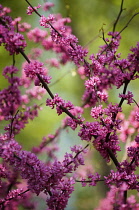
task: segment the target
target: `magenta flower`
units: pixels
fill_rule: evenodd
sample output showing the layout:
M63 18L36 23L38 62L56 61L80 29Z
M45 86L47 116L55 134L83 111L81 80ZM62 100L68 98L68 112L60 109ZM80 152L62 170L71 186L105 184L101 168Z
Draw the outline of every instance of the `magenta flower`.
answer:
M43 66L44 64L40 62L35 60L35 61L30 62L32 63L27 63L24 68L25 73L27 77L29 77L33 79L34 78L36 78L36 74L42 75L45 74L45 68Z
M47 18L45 16L41 16L40 21L40 25L44 27L45 28L50 28L51 27L50 24L54 22L55 18L54 15L50 14Z
M35 10L38 10L41 6L39 3L38 6L35 6L34 9L33 11L33 9L30 5L27 9L27 13L28 15L32 15L32 14L34 11Z

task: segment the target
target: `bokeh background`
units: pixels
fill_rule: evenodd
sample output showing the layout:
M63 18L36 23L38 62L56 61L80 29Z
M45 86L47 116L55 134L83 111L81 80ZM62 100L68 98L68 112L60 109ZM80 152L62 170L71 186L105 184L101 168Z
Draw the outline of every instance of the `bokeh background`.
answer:
M70 17L72 21L70 24L73 30L73 32L79 39L79 43L89 49L89 54L98 52L99 46L104 44L100 33L102 26L106 34L111 30L120 8L121 0L87 0L89 1L81 0L50 0L56 5L50 12L61 13L65 17ZM39 112L39 117L30 122L26 127L17 137L18 140L25 150L30 150L33 146L37 146L41 141L42 137L50 133L54 133L57 128L61 125L61 120L65 117L64 113L62 116L57 116L56 112L45 106L45 102L48 95L40 101L34 102L40 104L42 103L43 110ZM83 87L84 81L80 79L76 72L76 68L73 63L69 63L65 66L61 65L59 70L53 68L49 71L53 78L52 81L53 84L56 80L60 80L50 87L53 93L58 93L64 100L71 100L74 105L81 106L81 99L83 92ZM75 186L76 190L73 194L66 209L69 210L88 210L95 209L99 202L100 198L103 198L108 190L104 184L100 183L95 187L88 187L82 188L79 183ZM127 56L131 46L135 46L139 39L139 16L136 16L122 34L121 46L118 51L122 53L123 58ZM39 27L38 20L40 19L34 13L31 17L26 14L27 3L23 0L19 1L15 0L1 0L0 3L4 6L10 7L12 11L11 15L13 18L21 16L23 22L29 22L34 27ZM56 153L60 160L62 160L64 153L70 151L70 146L77 144L83 144L78 137L78 131L73 131L69 129L69 131L63 130L59 137L58 136L60 150ZM125 9L117 26L117 30L121 30L126 24L134 13L139 12L139 4L138 0L130 1L132 0L126 0L124 4ZM97 152L93 150L93 153L91 162L95 170L105 176L113 166L106 164ZM12 65L12 59L2 46L0 50L1 63L0 61L1 72L6 65ZM118 104L118 93L121 91L114 89L110 91L110 101ZM137 82L131 83L128 89L135 94L135 98L138 102L138 97ZM23 61L24 63L24 58L19 54L16 58L16 65L20 70ZM36 44L28 42L26 50L27 55L29 53L32 47L40 47ZM6 80L1 75L0 79L1 89L8 85ZM43 4L44 0L30 0L30 3L35 6L38 4ZM42 55L42 60L44 60L53 56L49 51ZM124 112L127 116L132 107L124 105ZM86 119L91 121L88 110L87 110L84 115ZM45 203L41 202L41 209L45 209ZM0 126L1 133L3 132L4 122Z

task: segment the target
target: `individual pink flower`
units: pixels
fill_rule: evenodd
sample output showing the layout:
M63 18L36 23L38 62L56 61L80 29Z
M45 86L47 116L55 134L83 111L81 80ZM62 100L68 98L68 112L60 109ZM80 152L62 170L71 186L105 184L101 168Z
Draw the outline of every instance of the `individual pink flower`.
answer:
M27 14L29 15L33 15L32 14L34 11L35 10L38 10L41 6L39 3L38 6L33 7L33 8L30 6L28 6L27 10ZM33 9L34 8L34 10Z
M81 79L85 79L85 70L83 66L79 67L77 71L81 78Z
M101 115L102 117L103 112L102 105L97 106L99 107L93 107L91 110L91 116L96 119L100 117Z
M36 74L43 75L45 72L45 68L43 66L44 64L36 60L35 60L31 62L26 64L24 68L25 73L27 77L29 77L33 79L34 78L36 78Z
M85 81L85 86L87 90L91 90L96 88L95 87L101 83L101 82L99 78L100 77L95 76L97 77L92 77L89 79Z
M12 24L16 26L21 20L21 17L19 17L15 18L12 22Z
M107 102L108 96L108 94L106 90L102 90L104 91L97 91L97 95L101 102L102 101Z
M25 42L24 37L23 35L19 33L15 33L14 31L10 31L6 34L5 38L4 43L5 41L5 46L6 50L10 52L10 55L13 55L14 53L19 54L19 51L24 49L26 46L26 40Z
M129 91L128 92L127 94L119 94L119 97L124 99L127 100L127 104L132 105L130 104L134 102L133 97L133 93Z
M50 8L54 6L54 3L50 2L45 2L43 6L43 10L46 11L50 10Z
M83 48L82 46L75 44L74 43L73 47L68 48L68 50L67 50L69 55L71 59L71 61L72 59L74 63L79 67L81 64L82 62L83 64L84 60L88 53L88 50Z
M18 30L21 32L28 32L28 31L31 27L32 26L28 23L25 22L23 23L18 24Z
M82 186L84 187L88 184L90 186L96 186L97 182L101 181L100 180L100 176L101 177L98 173L93 174L89 173L91 174L88 174L86 179L84 178L81 179Z
M74 108L72 103L70 101L66 102L60 97L59 98L58 94L55 94L53 99L47 99L46 102L46 106L48 106L52 108L53 110L56 105L56 109L59 116L60 115L64 112L62 108L67 109L65 110L70 110Z
M40 25L44 27L45 28L50 28L51 27L50 24L54 22L55 19L54 15L50 14L46 19L46 17L42 15L40 19Z
M52 77L48 75L41 75L41 78L44 80L42 81L46 83L49 84L51 79L52 79ZM37 86L43 86L42 83L41 83L39 78L37 77L36 76L35 83L33 83Z
M8 7L4 7L0 6L2 7L0 9L1 9L0 13L0 17L7 15L6 14L11 12L11 9Z
M42 99L43 95L46 93L45 89L42 88L37 86L35 86L32 88L27 90L26 93L28 97L30 100L34 98L38 99L38 100Z
M56 58L52 58L48 60L46 60L46 63L50 64L53 68L54 67L59 68L60 64L58 60Z
M8 78L12 76L10 75L17 73L18 71L18 69L14 66L6 66L3 71L3 76L4 74L5 78Z
M36 43L43 41L43 40L47 35L47 31L42 30L36 27L37 28L35 28L31 30L27 33L28 38Z

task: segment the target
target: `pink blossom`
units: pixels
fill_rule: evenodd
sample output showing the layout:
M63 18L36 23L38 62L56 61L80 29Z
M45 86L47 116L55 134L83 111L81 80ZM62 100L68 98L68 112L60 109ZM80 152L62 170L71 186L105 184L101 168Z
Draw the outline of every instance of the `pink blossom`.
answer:
M87 56L88 52L85 48L84 50L83 47L79 45L73 45L73 47L68 49L68 53L70 57L74 62L77 66L80 66L80 64L82 61L83 63L86 56Z
M18 24L18 30L21 32L27 32L31 27L32 26L28 23L24 22L25 23Z
M47 31L42 30L38 28L35 28L31 30L27 33L28 38L33 41L37 43L38 42L44 41L43 40L47 35Z
M43 10L46 11L50 10L50 8L54 6L54 3L50 2L45 2L45 4L43 6Z
M89 79L90 80L85 81L85 86L88 90L96 88L94 87L98 85L99 85L101 81L100 81L99 77L93 77Z
M24 68L25 73L27 77L34 78L36 77L36 73L37 74L43 75L45 72L45 68L43 66L44 64L36 60L32 61L31 63L27 63Z
M8 49L6 50L10 52L10 55L15 54L13 53L19 54L19 49L24 49L26 47L26 43L24 39L23 35L21 35L21 34L10 31L5 38L5 48Z
M127 100L127 104L132 105L130 104L134 102L133 97L133 93L129 91L128 92L127 94L119 94L119 97L124 99Z
M1 6L0 11L1 9L0 13L0 17L7 15L6 14L11 12L11 9L8 7L2 7L2 5L0 5Z
M46 63L50 64L53 68L54 67L59 68L60 66L60 65L59 61L55 58L50 58L52 59L46 60Z
M45 28L50 28L51 27L50 24L54 22L55 18L54 19L54 15L50 14L47 18L45 16L41 16L40 21L40 25L44 27Z
M15 18L12 22L13 25L17 25L21 20L21 17L16 17L18 18Z
M6 66L3 71L3 76L4 74L5 78L9 79L7 78L11 77L11 75L17 73L18 71L18 69L14 66Z
M96 119L100 117L103 113L102 105L97 106L99 107L95 107L91 109L91 116Z
M81 79L85 79L85 71L84 66L83 68L82 66L78 68L78 73L81 77Z
M42 99L43 95L45 94L45 90L43 88L36 86L35 85L32 89L28 89L26 92L27 95L30 100L34 98L38 99L38 100Z
M56 105L56 109L59 116L60 115L64 112L63 111L62 107L67 109L68 110L74 109L73 108L73 106L71 102L70 101L66 102L60 97L59 98L58 94L55 94L54 98L52 99L47 99L46 102L46 106L50 106L53 110Z
M99 91L97 91L97 95L100 100L106 102L107 102L108 97L108 93L104 90L103 92Z
M34 9L33 11L33 9L31 6L28 6L27 11L28 16L29 15L33 15L32 14L34 11L34 10L37 10L42 6L39 4L37 5L39 6L35 6Z
M82 186L85 187L88 183L89 185L90 186L96 186L97 182L101 181L100 180L100 177L102 177L97 173L93 174L91 174L87 175L87 179L83 179L85 178L81 179Z

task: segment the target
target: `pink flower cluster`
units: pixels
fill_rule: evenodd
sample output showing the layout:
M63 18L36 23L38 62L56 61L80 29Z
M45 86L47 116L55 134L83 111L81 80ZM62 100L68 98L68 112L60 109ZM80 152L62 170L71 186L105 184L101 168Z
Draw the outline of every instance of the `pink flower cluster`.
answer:
M4 45L4 47L5 47L8 52L9 50L10 55L13 55L14 53L19 54L19 51L24 49L26 46L26 41L24 40L24 36L22 34L15 32L15 29L12 23L12 18L8 16L5 16L3 13L3 9L4 8L0 7L1 18L0 31L0 37L1 35L0 41L0 45ZM7 11L6 9L5 12Z
M54 4L55 3L49 2L45 2L45 4L43 6L43 10L45 11L49 11L52 6L53 8Z
M44 82L46 82L48 84L50 83L51 77L47 75L46 76L47 71L46 68L43 67L44 64L36 60L35 60L31 62L26 64L24 68L24 69L26 76L32 79L35 79L35 84L36 86L40 86L41 85L40 81L37 76L38 75L40 75Z
M133 97L133 93L129 91L128 92L127 94L119 94L119 97L124 99L127 100L127 104L129 104L129 105L134 102Z
M46 102L46 106L50 106L53 110L56 105L56 109L59 116L60 115L63 113L63 108L69 110L73 109L73 105L70 101L66 102L60 97L59 98L58 94L55 94L54 98L52 99L47 99Z
M30 5L27 9L27 13L28 15L32 15L32 14L34 11L35 9L37 11L41 6L42 5L38 4L39 5L32 8ZM34 9L33 10L33 8L34 8Z
M45 16L41 16L40 21L40 25L46 28L52 27L49 25L54 22L54 17L51 13L47 18Z
M47 166L38 159L35 154L31 153L32 152L23 151L20 145L13 139L9 142L1 143L0 156L7 162L15 167L20 172L23 179L28 179L27 184L28 188L31 192L35 192L38 196L40 192L44 191L47 197L47 204L51 210L56 208L61 209L65 207L70 196L74 189L72 185L76 182L71 178L66 178L65 175L67 173L71 173L77 169L79 165L83 165L84 163L82 155L83 148L80 145L79 147L75 146L71 149L72 152L79 155L72 156L74 155L66 153L64 160L62 162L55 160L51 166ZM21 192L18 191L14 191L13 199L16 195L19 196ZM2 177L5 177L4 168L1 174ZM10 195L8 194L7 200Z

